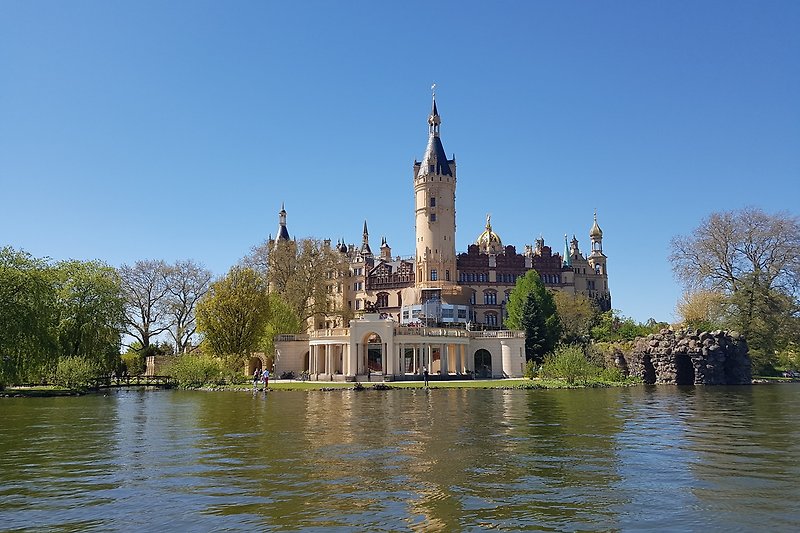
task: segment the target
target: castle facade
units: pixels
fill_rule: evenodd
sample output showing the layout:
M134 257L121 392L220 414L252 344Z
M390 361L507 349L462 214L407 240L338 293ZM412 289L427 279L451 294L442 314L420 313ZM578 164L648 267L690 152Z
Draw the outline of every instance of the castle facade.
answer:
M280 336L276 343L275 371L308 372L318 379L411 379L424 369L437 376L469 374L490 377L520 377L524 372L524 333L504 329L505 307L518 278L534 268L549 289L588 296L603 311L611 308L606 259L602 247L603 233L595 219L589 233L591 251L584 256L575 235L569 243L565 234L563 253L554 252L541 237L518 253L514 245L504 245L487 215L485 229L463 254L455 251L456 160L447 158L440 136L441 118L434 98L428 121L429 133L424 157L413 165L415 253L412 257L393 256L387 240L383 237L377 254L373 254L366 220L360 245L337 242L335 248L350 266L343 278L331 279L329 291L340 309L349 310L357 317L345 324L335 316L315 317L307 335ZM281 209L277 237L269 246L280 246L282 241L289 241L285 210Z

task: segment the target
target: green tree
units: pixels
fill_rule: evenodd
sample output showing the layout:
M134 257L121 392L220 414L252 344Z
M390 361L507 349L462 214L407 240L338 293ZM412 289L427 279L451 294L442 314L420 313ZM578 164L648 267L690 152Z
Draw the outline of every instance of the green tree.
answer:
M526 358L541 362L545 354L551 352L555 347L560 336L561 328L555 302L551 293L547 290L538 273L534 270L530 270L522 277L518 278L515 288L511 291L507 308L508 316L505 322L511 328L525 331L526 337Z
M124 326L124 301L121 290L120 281L114 269L100 262L67 261L56 264L55 270L58 320L56 329L59 347L59 358L78 357L93 365L101 373L110 372L118 367L121 336Z
M55 327L56 319L55 292L52 272L46 260L34 258L28 253L4 246L0 251L0 390L7 384L40 379L54 369L57 360Z
M630 317L626 317L618 310L610 310L599 315L596 325L591 330L591 337L593 341L604 342L631 341L639 337L645 336L660 331L661 329L669 327L669 323L659 322L652 318L644 323L639 323Z
M707 331L724 328L729 306L727 295L717 290L701 289L700 290L688 291L684 293L681 300L676 307L676 311L682 325L696 330Z
M261 350L271 358L275 351L274 340L275 336L282 334L292 334L304 332L304 324L291 308L283 300L276 292L269 295L269 317L265 327L265 332L260 344Z
M204 336L204 341L210 353L223 359L229 368L242 362L256 349L264 334L269 314L269 300L266 280L253 269L238 266L232 268L225 277L212 283L209 290L197 304L197 317L198 329Z
M589 298L581 294L572 294L566 291L555 291L553 295L558 315L561 325L561 342L566 344L579 343L584 343L588 341L591 329L599 314L598 309Z

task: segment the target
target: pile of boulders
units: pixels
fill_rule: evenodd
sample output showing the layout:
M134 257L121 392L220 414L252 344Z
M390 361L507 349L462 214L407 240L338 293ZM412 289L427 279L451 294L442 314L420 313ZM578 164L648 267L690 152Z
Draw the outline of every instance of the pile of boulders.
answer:
M745 339L736 332L718 330L709 332L705 331L662 329L659 333L636 339L632 353L625 361L630 375L639 377L646 383L656 383L686 385L693 384L722 385L750 384L752 380L750 359Z

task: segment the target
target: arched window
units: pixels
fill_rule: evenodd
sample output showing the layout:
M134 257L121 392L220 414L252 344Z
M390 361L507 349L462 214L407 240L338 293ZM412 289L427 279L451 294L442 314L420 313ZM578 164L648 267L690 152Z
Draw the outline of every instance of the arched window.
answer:
M379 308L384 308L389 306L388 302L389 298L389 294L385 292L381 292L376 295L377 298L376 305Z
M475 305L476 303L476 291L472 290L470 296L470 304Z
M494 291L484 291L484 304L489 305L496 305L497 301L497 293Z
M486 323L489 326L496 326L497 324L497 314L495 313L488 313L485 315Z

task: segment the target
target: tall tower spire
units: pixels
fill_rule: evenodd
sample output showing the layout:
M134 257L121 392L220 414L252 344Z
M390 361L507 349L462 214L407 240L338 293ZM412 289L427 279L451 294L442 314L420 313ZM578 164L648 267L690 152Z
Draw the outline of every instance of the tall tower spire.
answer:
M416 222L416 283L418 287L439 287L456 280L455 226L455 203L456 169L455 161L447 158L440 137L441 118L439 114L434 92L431 110L428 118L429 132L427 147L422 160L414 163L414 183Z

